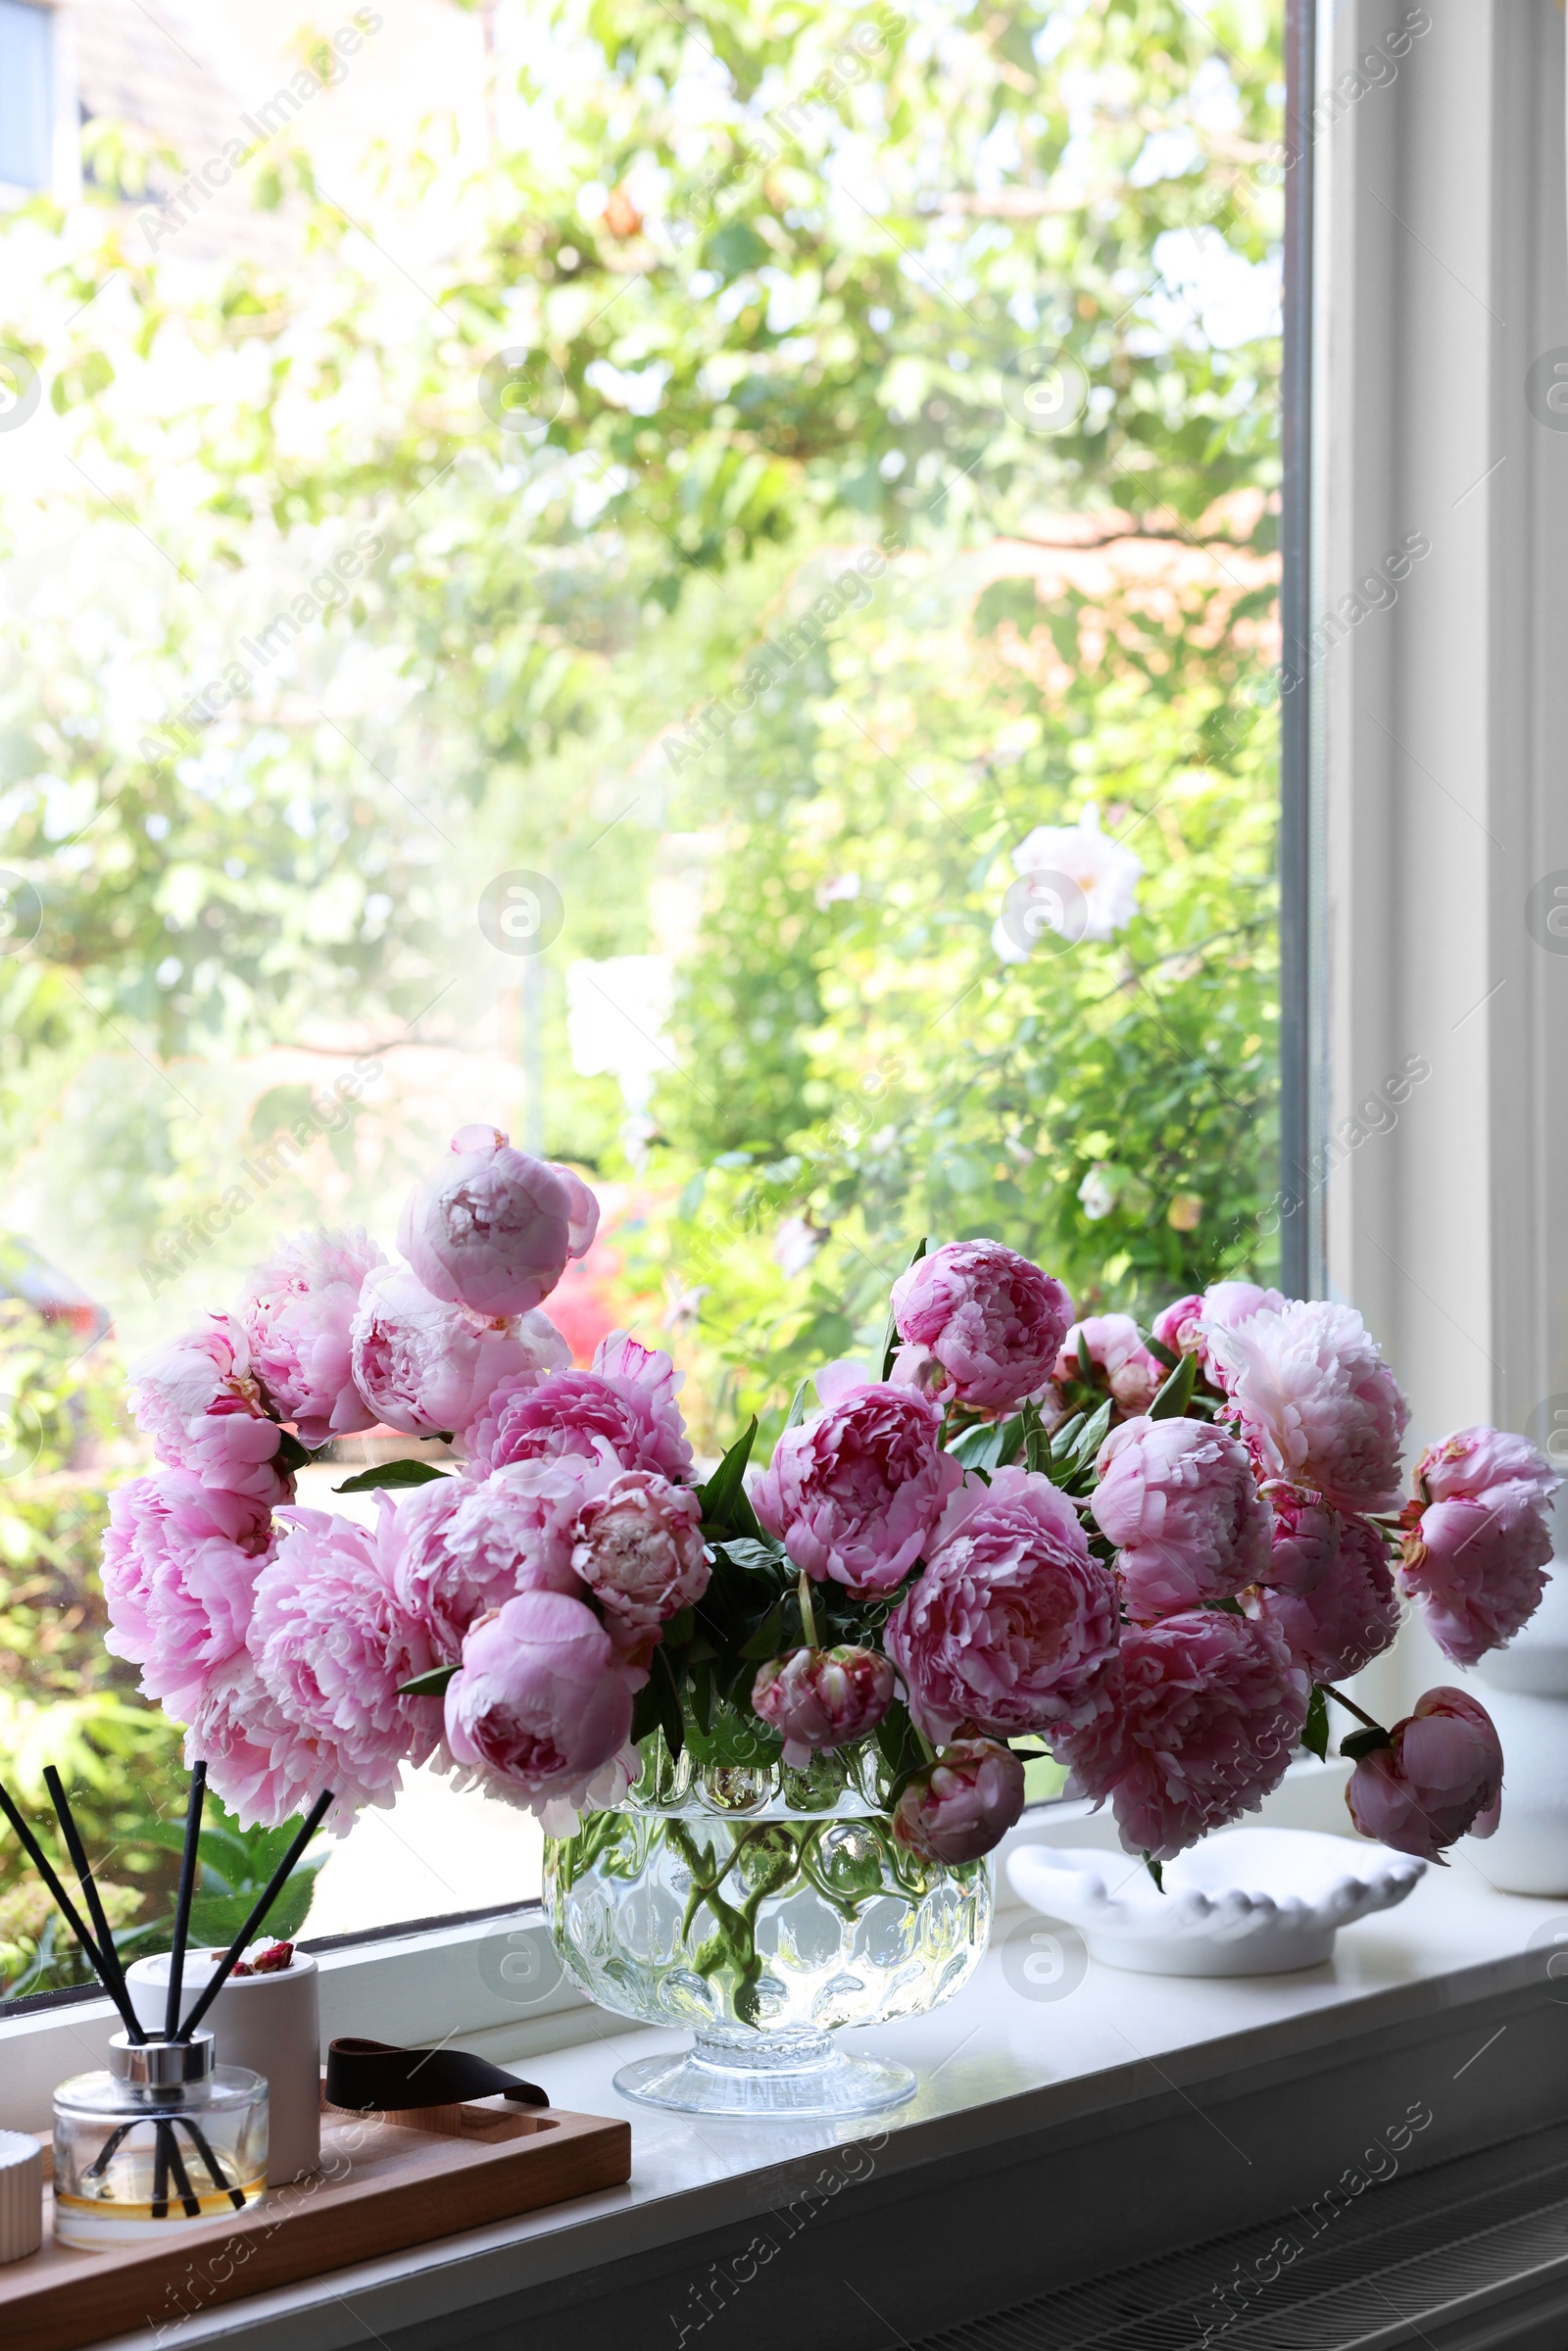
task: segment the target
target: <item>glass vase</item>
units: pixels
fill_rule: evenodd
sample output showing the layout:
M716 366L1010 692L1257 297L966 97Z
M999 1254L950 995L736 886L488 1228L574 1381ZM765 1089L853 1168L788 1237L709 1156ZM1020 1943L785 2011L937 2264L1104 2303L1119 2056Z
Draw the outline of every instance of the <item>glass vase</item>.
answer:
M556 1946L568 1977L600 2006L650 2025L693 2027L691 2049L638 2061L614 2077L625 2096L681 2111L743 2116L826 2117L867 2114L904 2102L916 2086L907 2067L836 2048L834 2032L922 2014L953 1996L977 1967L988 1937L993 1894L988 1861L953 1866L922 1861L894 1841L886 1810L878 1811L880 1764L866 1750L819 1758L808 1773L774 1764L728 1766L670 1759L660 1741L620 1810L588 1815L574 1837L546 1840L544 1899Z

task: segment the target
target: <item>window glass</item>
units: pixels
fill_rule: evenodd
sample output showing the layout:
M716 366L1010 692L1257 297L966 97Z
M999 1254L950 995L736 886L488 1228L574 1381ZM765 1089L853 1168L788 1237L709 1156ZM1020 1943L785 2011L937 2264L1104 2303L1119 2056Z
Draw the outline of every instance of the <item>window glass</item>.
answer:
M52 114L50 75L50 23L48 11L25 0L0 0L0 182L31 191L49 185Z
M127 83L116 149L144 168L102 174L64 222L24 213L5 223L0 529L8 626L0 692L0 1138L7 1165L0 1338L8 1449L0 1492L0 1740L29 1803L52 1757L78 1790L127 1935L156 1940L171 1895L178 1735L106 1648L96 1564L108 1492L149 1457L124 1406L124 1362L231 1299L282 1233L322 1219L391 1240L410 1181L472 1118L583 1172L605 1207L599 1239L547 1304L580 1363L616 1327L672 1350L698 1454L714 1457L755 1410L768 1444L809 1371L873 1345L914 1240L996 1235L1062 1275L1083 1312L1141 1315L1219 1275L1273 1273L1278 1013L1275 894L1281 9L1273 0L772 6L346 7L333 24L231 0L170 25L205 72L202 110L162 121L157 74ZM299 1898L317 1934L483 1907L536 1892L542 1840L532 1820L425 1772L335 1847ZM17 1994L71 1975L8 1851L0 1865L0 1969ZM301 1501L370 1516L375 1498L331 1490L408 1442L372 1432L301 1473ZM209 1898L235 1897L266 1860L256 1838L213 1847Z

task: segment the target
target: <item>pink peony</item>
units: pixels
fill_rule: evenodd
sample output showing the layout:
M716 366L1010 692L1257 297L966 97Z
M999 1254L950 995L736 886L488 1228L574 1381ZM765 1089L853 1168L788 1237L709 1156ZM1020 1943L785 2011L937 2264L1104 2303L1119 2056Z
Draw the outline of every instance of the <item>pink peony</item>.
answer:
M1199 1351L1202 1344L1201 1315L1203 1300L1198 1294L1189 1294L1161 1310L1152 1324L1152 1337L1176 1355Z
M1440 1500L1423 1510L1417 1529L1405 1535L1398 1583L1405 1596L1420 1602L1438 1644L1454 1663L1467 1667L1512 1639L1539 1606L1554 1550L1547 1507L1522 1479L1492 1489L1487 1495Z
M276 1709L318 1751L321 1782L349 1803L390 1803L399 1784L402 1761L422 1764L435 1749L441 1733L438 1700L399 1696L400 1686L441 1662L423 1625L399 1603L385 1556L391 1503L382 1497L383 1525L373 1533L325 1512L294 1509L274 1558L257 1580L248 1644L262 1684Z
M564 1354L564 1343L543 1314L486 1320L430 1296L408 1270L386 1264L368 1274L351 1333L354 1380L381 1422L416 1438L460 1433L484 1412L503 1380L537 1380L541 1368Z
M1244 1447L1224 1432L1200 1420L1142 1418L1112 1429L1097 1456L1098 1487L1090 1505L1101 1530L1121 1553L1117 1565L1122 1593L1132 1618L1145 1622L1237 1593L1256 1578L1268 1560L1271 1521Z
M248 1651L241 1651L212 1671L191 1715L183 1751L187 1770L199 1759L207 1764L209 1785L245 1827L278 1828L309 1808L321 1793L335 1786L335 1751L320 1746L273 1703ZM340 1832L351 1826L360 1796L351 1787L327 1813L327 1825Z
M573 1803L585 1796L598 1773L624 1749L631 1727L632 1693L605 1628L582 1601L558 1592L531 1590L514 1597L467 1633L461 1668L446 1691L446 1733L451 1753L497 1788L532 1804L554 1796Z
M575 1524L569 1564L597 1598L612 1631L634 1637L653 1634L670 1617L699 1600L708 1587L710 1569L701 1531L701 1504L695 1491L675 1486L654 1471L622 1471L583 1503Z
M992 1850L1022 1814L1025 1792L1023 1764L1007 1747L985 1739L964 1739L948 1746L932 1765L916 1775L904 1789L892 1815L894 1838L924 1860L956 1866L973 1861Z
M1517 1488L1532 1500L1544 1504L1554 1496L1562 1482L1543 1453L1527 1439L1486 1426L1471 1426L1424 1450L1414 1468L1416 1492L1434 1502L1485 1499L1501 1488Z
M1257 1582L1277 1591L1303 1597L1318 1588L1338 1554L1342 1534L1341 1514L1305 1491L1279 1486L1269 1495L1273 1516L1272 1542L1266 1564L1258 1571Z
M1278 1314L1289 1303L1281 1292L1245 1281L1222 1281L1210 1285L1199 1301L1197 1344L1200 1369L1212 1384L1224 1386L1223 1368L1214 1350L1220 1335L1240 1328L1258 1314Z
M1152 1626L1124 1628L1108 1710L1083 1729L1053 1736L1054 1752L1070 1766L1082 1789L1098 1799L1110 1798L1125 1848L1166 1861L1257 1804L1283 1777L1304 1723L1309 1688L1272 1625L1201 1608L1165 1618Z
M425 1484L401 1500L383 1532L383 1549L400 1605L422 1624L441 1658L455 1661L465 1636L477 1616L498 1608L523 1588L546 1588L581 1595L570 1565L572 1532L585 1491L574 1464L523 1463L479 1480L471 1475Z
M302 1443L313 1450L334 1437L367 1430L375 1419L353 1381L351 1331L366 1274L385 1261L381 1250L359 1229L331 1233L318 1229L297 1234L253 1275L239 1312L249 1343L252 1369L278 1418L296 1426Z
M1169 1371L1149 1351L1132 1317L1120 1313L1088 1317L1067 1330L1053 1370L1054 1382L1064 1387L1081 1380L1080 1341L1087 1350L1093 1371L1102 1376L1122 1416L1145 1415Z
M807 1769L814 1754L854 1742L869 1735L885 1715L895 1693L894 1670L886 1656L860 1646L842 1645L829 1648L798 1647L762 1665L755 1679L751 1695L754 1712L783 1737L783 1762L793 1769Z
M516 1460L573 1455L627 1469L655 1471L676 1484L691 1478L694 1460L675 1396L682 1378L665 1351L648 1349L624 1333L614 1332L601 1343L589 1371L559 1369L540 1382L509 1380L499 1385L469 1435L473 1466L482 1470Z
M1497 1734L1487 1711L1463 1690L1443 1687L1425 1693L1410 1716L1396 1725L1388 1743L1359 1758L1346 1792L1352 1821L1362 1834L1396 1850L1441 1863L1445 1850L1467 1833L1483 1839L1494 1833L1500 1816L1503 1759Z
M452 1156L410 1194L400 1220L397 1245L429 1294L487 1318L512 1316L537 1307L559 1281L569 1257L583 1255L597 1230L598 1206L593 1195L575 1174L512 1149L506 1136L492 1127L466 1126L453 1138Z
M1063 1286L1018 1253L992 1240L949 1244L909 1268L892 1287L894 1323L906 1344L897 1360L895 1378L939 1399L992 1412L1014 1406L1046 1383L1071 1316L1071 1301Z
M139 1427L153 1439L158 1457L171 1466L187 1470L204 1484L270 1506L292 1497L292 1478L274 1462L284 1437L280 1425L270 1415L251 1366L247 1343L241 1326L227 1315L210 1314L197 1330L143 1357L131 1370L128 1396Z
M1228 1409L1265 1478L1304 1486L1344 1511L1387 1510L1398 1501L1398 1446L1409 1415L1405 1399L1357 1312L1348 1305L1316 1300L1291 1302L1278 1312L1260 1312L1212 1334L1213 1352L1232 1401Z
M1399 1625L1398 1603L1385 1543L1377 1530L1353 1515L1341 1521L1338 1547L1330 1564L1310 1591L1264 1590L1254 1605L1254 1614L1279 1630L1297 1662L1317 1682L1333 1682L1357 1672L1392 1645Z
M931 1739L950 1739L961 1724L1000 1737L1087 1721L1103 1709L1106 1676L1118 1643L1116 1593L1109 1572L1092 1556L1072 1503L1043 1476L1013 1466L993 1472L990 1487L973 1475L949 1504L933 1536L925 1572L887 1621L883 1644L905 1682L915 1724Z
M939 1445L941 1414L937 1405L912 1391L882 1383L852 1384L830 1380L832 1400L802 1425L783 1433L752 1497L762 1526L786 1544L791 1559L817 1581L831 1578L864 1597L893 1591L918 1560L947 1498L963 1477L958 1463Z
M142 1667L142 1694L163 1702L175 1717L188 1720L212 1669L242 1649L251 1615L254 1581L273 1552L270 1517L264 1505L240 1495L207 1488L185 1471L166 1471L130 1480L113 1493L103 1549L102 1580L110 1619L105 1647Z

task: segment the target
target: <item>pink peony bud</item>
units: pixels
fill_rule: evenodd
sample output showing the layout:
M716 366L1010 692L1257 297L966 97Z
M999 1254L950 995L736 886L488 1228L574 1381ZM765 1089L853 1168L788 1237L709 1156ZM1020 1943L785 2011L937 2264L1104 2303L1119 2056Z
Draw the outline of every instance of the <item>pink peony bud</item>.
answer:
M860 1646L841 1645L826 1649L800 1646L764 1664L756 1676L751 1696L754 1711L783 1737L783 1763L795 1769L807 1769L814 1754L859 1740L870 1734L885 1715L895 1692L894 1669L885 1656Z
M1200 1351L1202 1345L1201 1313L1203 1301L1200 1296L1190 1294L1166 1306L1154 1319L1152 1326L1152 1337L1176 1355Z
M1273 1535L1269 1557L1255 1580L1274 1590L1300 1596L1310 1593L1322 1583L1339 1550L1342 1534L1341 1514L1302 1490L1278 1486L1269 1494L1273 1515Z
M270 1414L252 1366L242 1326L226 1314L209 1314L195 1331L147 1355L131 1368L129 1401L140 1428L153 1439L158 1457L170 1466L187 1470L204 1485L271 1506L292 1498L293 1479L274 1462L284 1435L278 1421Z
M583 1504L575 1523L570 1560L572 1569L598 1599L612 1637L652 1635L673 1615L702 1598L711 1572L701 1530L702 1509L697 1494L646 1469L620 1472Z
M909 1268L892 1287L894 1323L906 1344L897 1360L894 1377L945 1402L952 1400L975 1409L998 1411L1017 1404L1047 1382L1072 1312L1064 1286L1018 1253L992 1240L947 1245Z
M1397 1503L1399 1444L1408 1419L1408 1405L1357 1312L1348 1305L1314 1300L1291 1302L1278 1312L1253 1312L1246 1321L1212 1333L1212 1354L1232 1401L1227 1409L1264 1477L1307 1488L1341 1510L1364 1512L1388 1509Z
M831 1578L858 1594L870 1595L894 1591L921 1555L943 1505L963 1476L958 1463L940 1446L941 1412L933 1402L909 1390L883 1383L849 1384L843 1379L828 1382L834 1399L804 1424L783 1433L752 1497L765 1530L784 1543L794 1563L817 1581Z
M1445 1851L1466 1833L1484 1838L1494 1833L1500 1816L1503 1759L1495 1728L1486 1710L1466 1692L1443 1686L1424 1694L1411 1715L1396 1725L1389 1743L1360 1757L1346 1791L1351 1818L1361 1834L1398 1851L1441 1863Z
M1144 1345L1136 1323L1125 1313L1087 1317L1067 1330L1051 1375L1058 1387L1068 1387L1082 1379L1080 1342L1087 1350L1093 1372L1112 1397L1122 1418L1145 1414L1169 1373Z
M445 1692L447 1743L458 1762L475 1770L492 1789L527 1803L584 1797L599 1771L621 1753L631 1728L632 1691L605 1628L585 1603L562 1593L529 1590L472 1628L464 1642L462 1666Z
M567 1355L564 1341L543 1313L484 1320L463 1307L433 1298L407 1269L386 1264L368 1274L352 1329L352 1357L355 1382L383 1424L413 1437L462 1433L488 1408L503 1380L537 1382L541 1372Z
M450 1159L409 1195L399 1225L397 1245L429 1295L486 1317L510 1316L535 1309L558 1283L569 1257L582 1255L591 1244L598 1223L598 1203L577 1175L511 1149L506 1136L494 1128L466 1126L455 1136Z
M987 1739L962 1739L948 1745L934 1762L906 1785L893 1813L893 1837L924 1860L952 1865L973 1862L994 1848L1021 1815L1025 1794L1024 1765L1007 1747Z
M1103 1707L1106 1672L1118 1645L1116 1592L1108 1570L1091 1555L1073 1504L1043 1476L1012 1466L993 1472L990 1485L972 1475L949 1503L933 1535L925 1572L888 1619L883 1641L909 1692L910 1709L917 1726L932 1739L950 1738L962 1724L1001 1737L1090 1719Z
M318 1229L296 1235L253 1275L240 1310L250 1348L251 1365L278 1418L296 1426L302 1443L313 1450L334 1437L367 1430L375 1420L353 1380L351 1331L366 1274L385 1261L381 1251L361 1229L333 1233Z
M1378 1530L1351 1514L1340 1521L1338 1548L1316 1584L1304 1593L1287 1589L1264 1589L1250 1605L1252 1614L1278 1628L1297 1662L1317 1682L1335 1682L1357 1672L1391 1646L1398 1631L1399 1609L1387 1547Z
M1304 1725L1309 1689L1275 1627L1216 1610L1199 1609L1124 1630L1107 1711L1084 1728L1052 1735L1053 1752L1069 1764L1081 1790L1098 1799L1110 1798L1125 1848L1166 1861L1259 1803L1284 1776Z
M1119 1550L1118 1573L1128 1612L1137 1621L1146 1622L1238 1592L1256 1578L1268 1559L1271 1523L1245 1448L1224 1432L1201 1420L1141 1418L1112 1429L1097 1458L1098 1487L1090 1505L1101 1530Z

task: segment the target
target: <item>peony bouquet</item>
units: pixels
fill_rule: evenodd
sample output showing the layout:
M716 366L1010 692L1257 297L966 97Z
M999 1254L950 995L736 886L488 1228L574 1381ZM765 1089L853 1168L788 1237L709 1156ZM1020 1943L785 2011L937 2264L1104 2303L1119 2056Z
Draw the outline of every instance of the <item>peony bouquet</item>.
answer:
M514 1151L496 1129L467 1126L403 1210L394 1264L361 1231L300 1235L256 1273L241 1300L135 1367L131 1402L163 1465L115 1494L103 1563L114 1651L141 1666L143 1690L188 1725L187 1753L245 1823L279 1824L330 1789L337 1823L394 1796L404 1763L431 1764L533 1810L555 1837L620 1803L656 1750L736 1770L774 1767L809 1809L848 1768L912 1856L961 1865L989 1851L1021 1813L1028 1755L1066 1763L1076 1789L1112 1806L1126 1848L1158 1865L1261 1802L1299 1748L1327 1753L1330 1704L1347 1709L1350 1815L1366 1835L1424 1857L1497 1824L1503 1760L1486 1711L1459 1689L1435 1689L1391 1733L1337 1688L1392 1644L1404 1595L1460 1666L1511 1639L1542 1597L1554 1476L1522 1438L1472 1427L1424 1451L1400 1499L1405 1401L1355 1309L1228 1281L1166 1307L1147 1335L1122 1313L1076 1320L1063 1285L989 1239L923 1250L895 1285L882 1361L827 1365L799 1396L765 1470L750 1463L757 1424L699 1481L669 1355L615 1333L581 1370L541 1305L596 1230L597 1201L575 1174ZM452 1466L412 1458L362 1473L338 1491L377 1488L374 1528L294 1503L294 1473L330 1441L378 1426L453 1446Z

